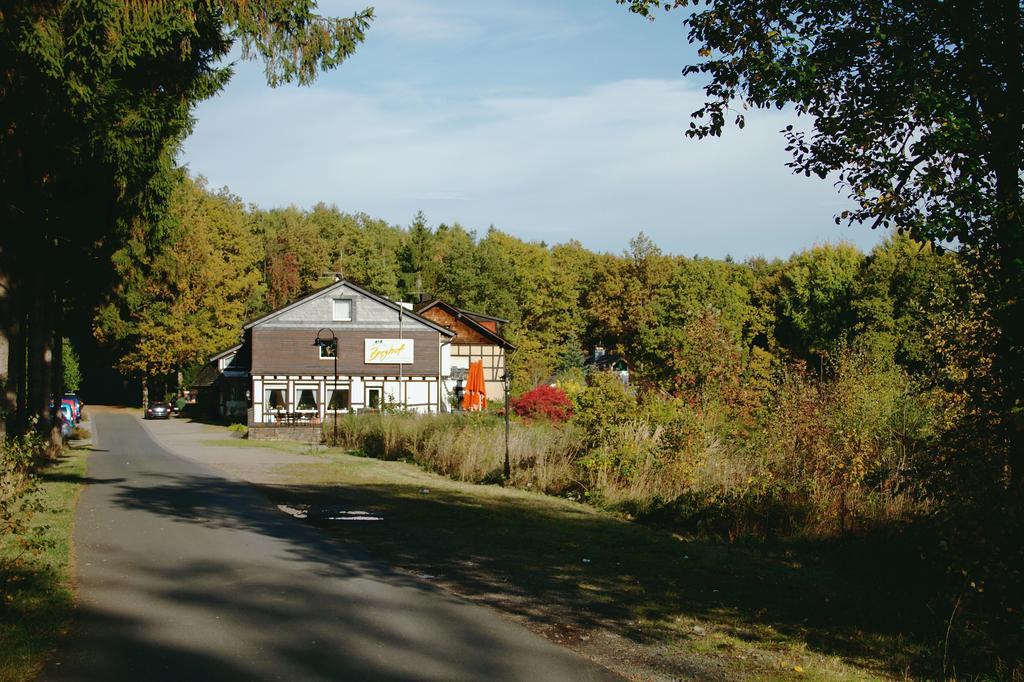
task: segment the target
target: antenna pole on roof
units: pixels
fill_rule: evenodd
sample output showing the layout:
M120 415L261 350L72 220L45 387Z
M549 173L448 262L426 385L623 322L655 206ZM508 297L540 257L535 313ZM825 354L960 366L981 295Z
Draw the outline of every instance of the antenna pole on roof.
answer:
M417 304L422 304L426 298L423 290L421 274L417 271L415 283L415 290L408 293L416 298L413 302Z
M338 252L337 270L333 271L326 271L320 274L323 276L332 276L335 282L341 281L344 277L343 267L344 251L342 246Z

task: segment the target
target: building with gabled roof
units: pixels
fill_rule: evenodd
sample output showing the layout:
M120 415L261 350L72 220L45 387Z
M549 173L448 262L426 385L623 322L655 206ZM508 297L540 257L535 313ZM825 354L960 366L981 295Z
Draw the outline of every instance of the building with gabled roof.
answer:
M445 385L448 392L458 395L461 384L466 378L470 362L481 361L483 365L486 392L488 401L500 401L504 399L504 379L507 353L513 352L516 348L501 335L501 327L507 320L459 308L442 300L436 299L419 305L415 310L418 314L451 331L454 335L451 341L451 375Z
M446 411L449 402L442 383L450 371L449 344L456 333L412 311L410 305L399 303L374 293L353 282L341 279L243 325L243 343L214 357L197 378L197 388L212 387L242 372L245 389L246 420L251 427L284 424L315 425L336 415L353 411L391 408L422 412Z
M246 420L249 403L249 385L250 381L248 348L239 343L212 356L192 381L190 387L196 392L197 406L203 416L213 418L224 418L239 421Z

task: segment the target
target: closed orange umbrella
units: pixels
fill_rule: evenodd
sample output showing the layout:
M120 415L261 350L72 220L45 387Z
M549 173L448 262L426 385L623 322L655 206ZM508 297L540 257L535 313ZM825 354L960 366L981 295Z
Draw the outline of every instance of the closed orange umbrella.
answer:
M484 410L487 406L486 386L484 376L483 361L478 361L478 388L480 399L480 410Z
M471 362L464 392L462 405L465 410L477 411L485 409L487 403L482 361Z
M475 388L477 367L475 362L470 362L469 370L463 394L462 406L464 410L473 410L477 409L477 394Z

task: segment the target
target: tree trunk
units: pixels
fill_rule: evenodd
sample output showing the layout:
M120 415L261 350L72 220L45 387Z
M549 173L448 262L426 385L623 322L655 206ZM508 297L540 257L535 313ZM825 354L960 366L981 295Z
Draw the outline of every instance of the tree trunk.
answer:
M49 283L42 272L37 272L32 276L31 301L28 323L27 398L26 409L29 418L38 417L37 427L44 435L48 432L51 424L52 414L50 407L50 401L52 353L52 329L49 318L50 300Z
M1018 219L1015 227L1005 226L1019 232L1011 243L1003 245L1000 261L999 299L996 303L997 316L1000 332L997 355L994 365L1001 395L1001 403L999 407L1003 421L1003 427L1008 446L1008 460L1011 488L1018 493L1024 492L1024 381L1024 303L1021 299L1021 293L1024 289L1024 248L1019 231L1024 230L1024 224Z
M51 391L55 410L49 433L49 455L54 459L62 453L64 442L60 420L61 401L64 393L63 360L63 328L62 320L63 316L62 303L59 294L53 304L52 328L53 332L53 355L51 375ZM72 413L72 425L75 417Z
M149 377L147 371L142 378L142 406L144 414L148 406L149 402Z
M997 260L995 266L993 288L995 296L992 302L1000 332L993 367L999 385L1000 401L999 408L1008 445L1008 464L1012 490L1024 493L1024 299L1024 205L1021 200L1020 187L1020 131L1015 135L1008 130L1004 137L1004 145L1014 144L1012 148L996 155L995 172L998 203L995 215Z
M1021 196L1021 176L1024 115L1019 105L1024 95L1024 70L1021 63L1022 15L1019 0L1009 0L1001 6L1004 40L991 42L992 61L997 64L1004 80L989 98L989 124L991 131L990 163L994 173L997 204L995 211L995 244L997 259L993 285L996 295L993 303L1000 334L993 368L999 385L1002 426L1008 447L1007 464L1009 470L1012 496L1024 493L1024 300L1024 203Z
M26 349L24 296L21 295L13 279L5 275L0 285L6 290L0 311L1 332L6 338L7 343L6 376L2 406L5 416L5 429L8 434L17 435L23 432L25 423L25 373Z

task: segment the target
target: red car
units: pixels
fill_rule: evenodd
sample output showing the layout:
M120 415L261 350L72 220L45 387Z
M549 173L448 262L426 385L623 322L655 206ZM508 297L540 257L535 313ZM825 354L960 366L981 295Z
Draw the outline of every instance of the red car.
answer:
M80 423L82 418L82 402L76 395L68 394L61 398L61 405L67 405L70 407L75 423Z

